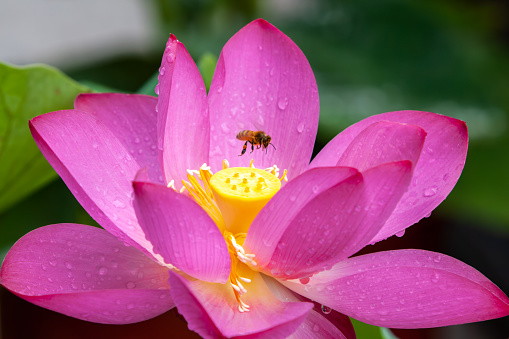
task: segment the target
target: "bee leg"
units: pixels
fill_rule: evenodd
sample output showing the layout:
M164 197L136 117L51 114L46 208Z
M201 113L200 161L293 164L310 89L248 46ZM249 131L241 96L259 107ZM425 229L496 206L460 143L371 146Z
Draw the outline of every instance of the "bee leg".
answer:
M251 148L253 150L249 153L253 153L254 149L254 144L252 143L253 142L247 141L251 143Z
M247 142L243 145L243 149L240 155L238 156L243 156L241 155L245 154L247 147L247 145L248 141L245 141Z

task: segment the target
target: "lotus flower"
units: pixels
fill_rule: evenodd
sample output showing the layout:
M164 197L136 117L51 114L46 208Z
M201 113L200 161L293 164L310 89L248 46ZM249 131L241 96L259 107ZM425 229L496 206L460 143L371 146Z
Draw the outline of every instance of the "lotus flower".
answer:
M310 162L319 116L319 101L314 75L304 55L290 39L265 20L255 20L235 34L222 49L208 96L201 75L182 43L171 35L164 52L155 98L141 95L113 94L87 94L77 97L74 110L51 112L33 119L29 125L38 146L81 204L104 229L75 224L58 224L39 228L22 237L7 254L1 269L1 282L8 290L33 303L79 319L102 323L122 324L143 321L176 307L187 321L190 329L205 337L234 337L355 338L349 316L374 325L398 328L435 327L490 319L509 315L509 298L476 269L448 256L423 250L400 250L353 256L365 246L401 232L430 213L449 194L463 170L467 149L467 131L464 122L428 112L402 111L376 115L356 123L339 134ZM256 142L240 157L243 142L234 138L240 130L261 130L272 137L273 150Z

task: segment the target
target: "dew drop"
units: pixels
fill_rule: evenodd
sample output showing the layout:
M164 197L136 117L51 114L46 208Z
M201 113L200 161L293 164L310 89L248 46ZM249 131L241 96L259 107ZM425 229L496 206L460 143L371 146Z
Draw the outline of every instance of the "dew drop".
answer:
M278 102L278 106L280 108L278 109L285 110L288 104L288 100L285 96L284 98L279 98Z
M332 310L330 307L323 305L322 304L321 309L324 314L330 314Z
M168 53L166 57L167 61L171 63L174 62L175 59L175 55L171 53Z
M70 262L66 262L65 265L66 268L68 269L72 269L73 267L71 263Z
M397 237L403 237L405 233L405 229L404 229L400 231L395 234Z
M50 259L49 264L54 267L57 265L57 261L55 260L51 260Z
M304 123L300 123L297 127L297 131L298 133L302 133L304 129Z
M304 285L308 284L310 280L310 279L308 276L307 278L303 278L299 279L300 283Z
M108 269L105 267L100 267L98 273L99 271L99 275L103 276L107 274L108 273Z
M136 286L134 282L128 282L126 285L126 286L128 289L132 289L136 287L134 286Z
M165 73L165 67L163 66L161 66L159 70L159 73L162 77Z
M437 192L438 188L437 186L433 186L428 188L423 191L423 196L426 197L430 197L434 196Z

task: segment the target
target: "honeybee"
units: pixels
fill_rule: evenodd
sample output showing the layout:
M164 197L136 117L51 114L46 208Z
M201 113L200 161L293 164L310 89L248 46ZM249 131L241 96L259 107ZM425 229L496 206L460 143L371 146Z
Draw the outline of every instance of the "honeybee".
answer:
M272 138L264 132L260 131L242 130L236 136L237 140L246 141L243 146L243 150L239 156L244 155L246 151L248 143L251 143L251 150L252 148L251 154L254 150L254 145L258 149L261 147L266 150L268 146L271 145L276 149L274 145L270 142Z

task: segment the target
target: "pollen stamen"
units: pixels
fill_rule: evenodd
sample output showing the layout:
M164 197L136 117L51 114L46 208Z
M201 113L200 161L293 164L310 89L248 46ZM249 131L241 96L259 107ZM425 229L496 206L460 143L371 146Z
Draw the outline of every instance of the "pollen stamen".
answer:
M239 271L246 272L247 267L256 267L255 254L246 252L242 246L252 221L261 209L279 189L283 180L287 181L286 177L287 171L283 171L283 176L279 179L279 168L275 165L264 170L254 168L252 159L248 168L242 167L231 168L226 158L223 162L223 171L213 174L209 166L204 163L199 170L187 170L187 180L182 180L183 187L180 192L184 192L198 203L214 221L225 239L230 256L231 266L229 281L238 304L238 311L243 312L249 311L249 307L240 297L249 291L242 284L249 284L251 279L240 276ZM167 186L174 189L174 182L170 181Z

